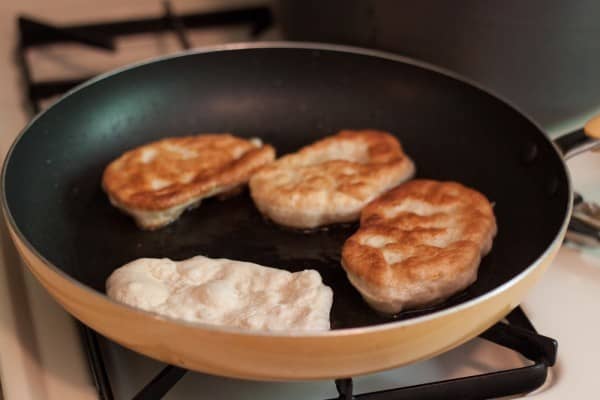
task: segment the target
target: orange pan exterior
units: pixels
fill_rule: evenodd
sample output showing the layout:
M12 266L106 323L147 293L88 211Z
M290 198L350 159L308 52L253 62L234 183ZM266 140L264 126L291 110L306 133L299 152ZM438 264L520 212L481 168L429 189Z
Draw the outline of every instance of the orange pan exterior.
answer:
M47 263L32 250L10 226L11 235L20 254L31 271L51 295L73 316L108 338L140 353L188 369L217 375L256 380L304 380L349 377L394 368L432 357L455 347L476 336L501 319L519 304L529 289L535 284L557 253L564 234L564 229L541 258L515 278L483 296L449 309L417 318L370 327L335 330L321 333L297 336L287 334L253 333L204 325L184 323L119 304L74 280Z

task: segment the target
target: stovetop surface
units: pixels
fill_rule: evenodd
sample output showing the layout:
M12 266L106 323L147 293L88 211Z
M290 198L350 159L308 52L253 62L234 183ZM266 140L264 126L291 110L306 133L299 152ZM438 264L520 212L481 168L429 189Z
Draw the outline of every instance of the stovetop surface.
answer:
M405 367L381 373L367 375L354 379L355 393L371 392L459 377L525 366L530 364L516 353L481 339L475 339L462 346L448 352L430 361L418 363ZM197 373L187 373L164 398L176 400L197 399L199 394L210 388L211 398L215 400L236 399L251 400L255 399L274 400L287 399L291 400L326 399L338 397L333 380L327 380L312 382L258 382L218 377ZM116 399L127 399L131 398L146 384L161 371L165 364L147 358L118 345L102 341L101 346L108 362L109 378L115 383L113 391Z
M1 338L13 343L9 352L3 343L0 360L6 398L68 398L87 399L97 398L87 369L74 322L48 296L28 273L21 275L16 255L7 238L6 232L2 232L3 248L0 263L2 273L7 273L7 279L3 281L0 293L11 297L3 305L2 314L11 317L4 321L8 331L18 333ZM524 302L523 307L540 332L559 340L559 360L546 387L530 397L541 399L591 398L595 393L594 359L588 355L599 353L600 324L593 317L600 287L600 252L564 247L539 285L534 288ZM357 393L415 384L523 366L529 363L516 353L480 339L476 339L433 359L390 371L357 378L355 384ZM57 46L52 45L28 54L28 61L35 66L31 74L35 80L65 79L92 74L137 60L178 50L180 44L175 34L165 33L157 36L133 35L116 43L121 50L118 56L77 45ZM198 373L189 373L167 394L166 399L194 399L209 388L212 399L279 399L334 398L337 394L332 381L281 383L252 382L211 376ZM129 398L162 369L164 364L147 358L102 338L100 344L116 399ZM575 186L587 199L600 200L600 154L589 153L568 162ZM237 26L226 29L213 28L190 34L193 46L248 39L248 28ZM3 121L0 146L5 152L23 121L20 101L12 101L2 114L9 115L8 109L14 109L12 119ZM574 121L575 126L547 127L554 135L579 127L583 121ZM262 38L269 39L277 38L277 33L269 32ZM16 90L13 86L13 98L23 98ZM66 20L55 13L58 22ZM160 12L160 4L152 6ZM13 46L4 44L5 50ZM189 2L182 2L189 9Z
M499 323L474 340L430 360L386 371L353 378L304 382L253 382L214 376L188 371L181 381L171 380L171 376L180 376L183 370L146 358L97 335L100 349L94 362L100 397L104 399L127 399L145 395L153 399L166 393L165 398L182 399L191 399L209 388L214 388L211 394L214 399L304 399L308 398L321 399L348 398L353 394L367 396L377 393L377 399L426 399L458 397L470 390L481 398L499 398L507 394L537 391L546 382L551 382L547 377L556 356L556 340L538 335L521 308L517 308L507 316L507 321Z

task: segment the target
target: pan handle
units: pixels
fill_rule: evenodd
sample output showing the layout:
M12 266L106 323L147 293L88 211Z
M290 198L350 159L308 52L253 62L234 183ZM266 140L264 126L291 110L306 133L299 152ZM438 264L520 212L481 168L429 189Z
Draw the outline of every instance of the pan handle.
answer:
M555 140L555 144L561 149L565 160L572 158L574 156L591 149L600 148L600 115L597 115L588 121L584 127L584 128L560 137Z
M600 248L600 231L597 224L600 224L600 216L598 204L585 202L579 194L575 193L574 206L567 234L567 239L584 246L588 246L592 248ZM555 140L555 144L561 149L564 159L566 160L585 151L597 148L600 149L600 114L587 122L584 128L560 137Z

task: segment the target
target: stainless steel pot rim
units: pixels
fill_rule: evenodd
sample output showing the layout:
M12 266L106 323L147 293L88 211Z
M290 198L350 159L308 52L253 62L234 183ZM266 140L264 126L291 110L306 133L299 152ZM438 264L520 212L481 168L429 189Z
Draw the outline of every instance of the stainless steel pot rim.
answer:
M571 177L560 150L546 135L541 134L552 146L561 160L566 173L569 192L568 206L560 229L552 242L540 256L520 273L508 281L483 295L448 308L432 312L422 316L370 326L311 332L286 332L254 331L231 327L189 322L164 316L153 312L143 310L115 301L104 294L76 280L54 265L35 249L19 229L8 207L6 192L6 170L13 151L23 136L36 121L61 101L86 87L111 76L151 63L198 54L228 51L275 48L306 49L317 51L331 51L375 57L408 64L435 72L474 87L498 99L519 113L540 131L544 132L539 125L509 101L477 83L444 68L408 57L382 51L351 46L324 43L306 42L267 41L263 42L245 42L203 47L143 60L99 75L70 90L55 103L35 116L18 134L8 151L3 162L1 177L1 195L0 200L4 217L22 244L36 257L65 282L85 291L97 301L106 301L117 307L124 307L139 315L191 328L244 336L285 337L303 338L351 336L390 330L415 325L440 317L456 313L464 309L472 307L493 297L513 286L543 263L561 243L567 229L572 210L573 196Z

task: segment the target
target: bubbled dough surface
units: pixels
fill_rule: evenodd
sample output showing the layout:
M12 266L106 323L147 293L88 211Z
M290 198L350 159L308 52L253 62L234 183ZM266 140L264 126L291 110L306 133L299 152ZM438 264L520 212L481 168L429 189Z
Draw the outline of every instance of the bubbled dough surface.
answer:
M318 272L314 270L306 270L294 273L247 262L198 256L178 262L168 259L142 258L129 263L113 272L107 281L107 293L109 297L126 304L169 317L188 321L257 330L278 331L321 331L330 329L329 315L333 298L332 290L324 284Z

